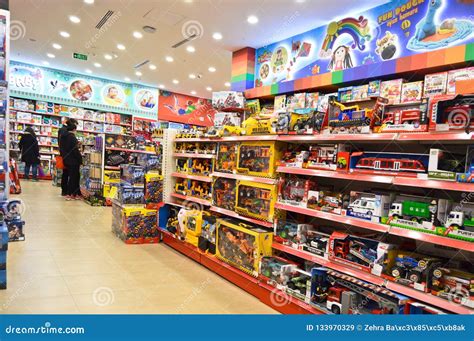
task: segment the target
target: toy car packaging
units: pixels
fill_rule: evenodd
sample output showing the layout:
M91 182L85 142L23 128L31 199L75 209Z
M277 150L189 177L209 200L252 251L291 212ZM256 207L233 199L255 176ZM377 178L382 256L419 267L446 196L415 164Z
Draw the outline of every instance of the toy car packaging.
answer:
M385 133L396 132L424 132L428 131L429 124L428 105L428 98L421 99L421 104L415 105L412 107L395 107L385 108L380 127L377 128L377 132Z
M283 153L281 158L278 162L278 166L285 167L298 168L302 168L305 166L309 156L309 152L304 150L299 146L294 148L290 145L288 149Z
M276 176L276 160L279 160L281 156L281 150L279 145L275 142L243 142L238 147L238 156L236 169L238 173L254 176L268 177L272 178Z
M276 202L277 194L277 189L275 185L257 183L255 182L243 181L239 180L237 183L235 211L238 213L248 217L266 221L273 222L274 212L274 203Z
M233 211L235 209L236 197L236 179L232 179L217 177L214 179L212 195L213 205L224 209Z
M220 259L241 270L253 276L257 277L261 258L265 256L271 256L272 252L272 246L273 232L269 232L243 223L225 220L221 220L217 226L217 235L216 256Z
M295 206L306 207L309 197L309 191L313 191L317 189L317 185L315 181L308 179L295 176L288 176L280 179L278 187L278 201L281 203L287 204Z
M364 192L350 191L350 203L346 210L346 215L358 218L375 222L380 222L382 217L387 217L391 205L392 195L375 193L368 193Z
M330 235L324 233L307 227L308 228L300 228L298 232L299 232L301 243L299 249L312 253L316 255L324 258L328 258L328 250Z
M466 155L449 152L439 149L435 148L431 148L429 156L428 177L430 179L437 179L451 181L456 181L457 174L464 172L465 162Z
M290 267L285 267L283 274L285 278L286 292L292 296L309 304L310 298L311 278L311 274L299 269L295 266Z
M467 152L466 155L466 163L465 168L462 173L457 174L457 178L455 179L459 182L468 183L474 183L474 146L468 146Z
M474 242L474 203L470 202L462 202L464 203L452 204L446 211L447 214L445 219L440 219L443 226L436 226L436 234L452 238Z
M215 216L213 216L206 212L203 212L201 230L201 234L198 238L198 246L201 251L206 251L212 254L216 254L216 232L218 220Z
M288 268L297 266L295 264L283 258L273 256L271 257L262 257L260 265L260 276L265 278L267 283L276 287L282 290L287 278L284 274L288 272Z
M325 113L321 113L313 110L314 109L306 109L301 111L293 112L283 112L279 113L276 125L276 133L279 134L302 135L311 135L319 133L325 124Z
M300 244L301 243L306 241L306 237L305 231L313 228L311 224L303 224L295 222L279 219L274 227L274 238L276 242L293 247L293 248L298 249Z
M306 163L306 168L313 169L332 170L347 171L349 164L350 154L347 147L342 144L332 144L328 145L320 144L315 145L310 146L309 156Z
M237 163L237 158L238 144L234 143L220 142L217 147L217 156L215 166L215 172L232 173L235 171Z
M455 303L466 306L470 308L474 308L474 274L469 272L463 271L456 269L452 269L448 267L435 267L433 271L432 270L433 276L431 277L430 290L431 294L441 297Z
M360 152L355 152L351 154L350 163L350 172L358 173L392 175L400 175L408 177L418 177L418 174L426 174L428 169L429 155L427 154L401 153Z
M437 96L431 99L429 112L431 116L429 129L439 131L464 131L469 132L474 129L474 116L473 112L474 104L474 95L447 95L443 96Z
M342 214L343 205L346 200L346 196L341 193L332 191L322 190L311 190L307 192L309 198L307 204L307 208L309 208L325 212L336 214Z

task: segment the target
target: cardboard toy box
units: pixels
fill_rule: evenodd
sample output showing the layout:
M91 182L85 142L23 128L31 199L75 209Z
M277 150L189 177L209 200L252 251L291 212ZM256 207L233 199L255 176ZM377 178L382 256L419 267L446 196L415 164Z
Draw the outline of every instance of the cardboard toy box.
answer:
M460 132L465 131L472 131L474 128L474 121L472 111L473 111L474 95L442 95L431 98L429 107L430 121L429 129L437 131L456 131Z
M276 161L280 159L281 155L281 147L275 142L242 142L238 147L237 165L236 169L238 173L254 176L270 177L271 178L276 176Z
M310 179L303 178L296 176L287 176L281 178L278 185L278 201L282 203L302 207L306 207L309 197L309 191L313 191L317 189L317 184L314 180Z
M388 99L388 104L399 104L401 100L401 96L402 90L403 79L395 79L397 80L393 80L385 81L381 82L380 91L380 96L384 98Z
M387 218L393 196L388 194L374 193L351 191L350 194L350 203L346 211L346 215L361 219L368 220L374 222L381 222L382 216Z
M447 80L447 89L446 93L449 94L455 94L457 89L457 85L458 81L469 80L470 80L474 79L474 67L467 67L469 68L465 68L454 70L448 71Z
M261 220L272 222L274 215L274 207L277 197L277 189L276 185L264 184L254 182L238 180L236 187L236 199L235 210L236 212L245 216Z
M127 244L142 244L143 242L142 208L138 207L123 207L117 203L113 203L112 210L112 230L114 234Z
M424 97L430 97L446 94L447 80L447 72L441 72L437 73L425 75L424 84Z

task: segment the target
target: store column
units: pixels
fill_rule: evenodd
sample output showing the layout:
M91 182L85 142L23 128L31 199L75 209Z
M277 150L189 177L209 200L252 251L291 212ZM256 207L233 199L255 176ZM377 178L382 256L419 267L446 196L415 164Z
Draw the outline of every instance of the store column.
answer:
M233 52L232 61L232 68L231 89L234 91L244 91L250 89L254 87L255 63L255 49L248 47L237 51Z

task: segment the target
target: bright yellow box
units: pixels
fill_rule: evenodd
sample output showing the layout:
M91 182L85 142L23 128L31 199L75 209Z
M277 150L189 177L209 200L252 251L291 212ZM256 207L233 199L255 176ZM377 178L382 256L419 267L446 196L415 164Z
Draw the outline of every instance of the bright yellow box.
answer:
M252 176L268 177L273 178L276 176L276 161L280 159L282 154L280 146L274 141L267 142L244 142L239 145L237 153L238 157L236 170L240 173Z
M247 181L237 181L235 211L242 215L253 218L266 221L273 221L274 215L274 207L277 200L277 185L264 184Z

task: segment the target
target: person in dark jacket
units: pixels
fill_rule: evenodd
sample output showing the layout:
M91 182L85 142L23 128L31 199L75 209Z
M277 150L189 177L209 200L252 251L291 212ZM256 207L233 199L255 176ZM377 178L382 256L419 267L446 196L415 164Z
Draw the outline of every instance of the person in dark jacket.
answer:
M60 149L63 156L63 161L65 166L68 170L69 176L66 196L66 200L79 199L81 198L80 191L80 166L82 163L82 156L80 152L80 145L75 135L77 127L72 121L67 124L67 132L61 136L61 144Z
M34 131L31 127L27 127L22 135L19 143L19 147L21 151L21 161L25 163L25 168L24 175L25 179L29 179L30 168L32 172L32 177L33 181L38 181L38 167L40 163L40 157L38 141L36 135Z
M61 139L63 135L68 133L67 126L73 124L77 126L77 122L78 121L73 118L68 118L65 123L58 131L58 143L60 154L64 161L64 158L63 151L61 147ZM61 182L61 195L63 196L67 196L68 188L69 174L69 170L66 168L64 168L62 173Z

